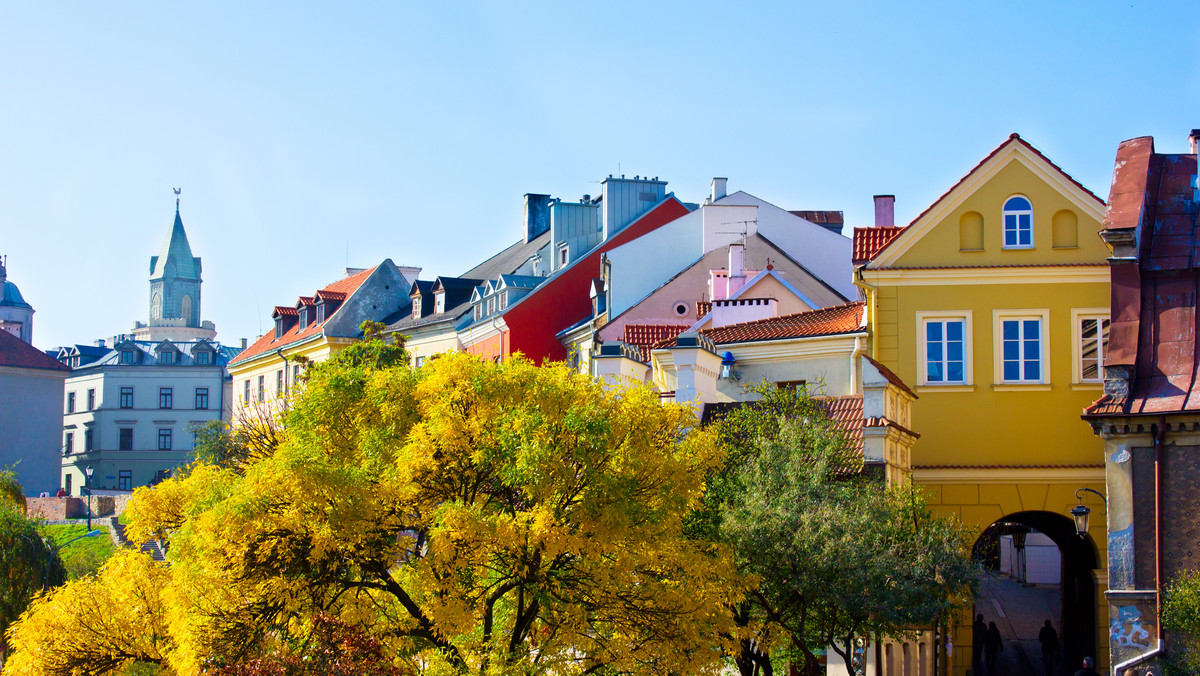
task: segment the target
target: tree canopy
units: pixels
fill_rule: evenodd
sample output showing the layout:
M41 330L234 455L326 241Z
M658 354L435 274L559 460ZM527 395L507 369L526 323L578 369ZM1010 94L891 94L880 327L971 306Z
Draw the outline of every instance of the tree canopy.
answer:
M154 535L167 542L169 566L155 566L128 552L112 559L99 577L70 583L33 608L14 632L14 674L107 673L86 666L106 650L114 663L148 662L177 674L232 673L275 655L304 654L304 646L320 643L321 617L329 617L378 649L379 667L423 674L649 674L714 672L731 627L727 612L741 590L736 573L716 546L683 536L683 518L701 504L705 478L723 459L713 434L697 428L689 408L660 404L656 395L639 387L615 392L562 366L537 367L520 357L500 364L451 353L414 370L376 341L367 341L309 368L302 395L291 401L275 438L250 453L229 449L152 489L140 489L127 511L132 538ZM125 621L116 605L136 597L145 625L125 629L141 638L113 646L38 628ZM87 593L99 600L89 609L71 602Z
M958 525L932 517L917 489L910 486L886 486L863 475L862 454L828 416L823 402L796 389L761 388L759 402L730 412L718 425L722 443L731 450L727 464L713 477L703 516L692 527L733 547L740 572L759 581L733 613L745 631L735 658L741 674L772 673L777 661L793 661L808 675L818 672L817 652L833 645L852 675L854 639L904 635L933 625L966 596L952 592L971 589L977 575L967 556L967 536Z
M3 656L8 626L16 621L40 591L51 586L61 584L66 574L61 561L38 532L38 522L26 516L24 492L13 471L4 468L0 473L0 657Z

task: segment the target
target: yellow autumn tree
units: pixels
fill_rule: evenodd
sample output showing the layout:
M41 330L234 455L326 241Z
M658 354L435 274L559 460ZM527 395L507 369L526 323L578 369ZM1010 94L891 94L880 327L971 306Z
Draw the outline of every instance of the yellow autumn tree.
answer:
M263 457L231 467L204 464L137 496L129 511L135 533L153 532L169 541L169 579L161 588L169 639L162 662L179 674L198 674L302 643L317 615L330 615L380 641L387 659L409 672L427 674L696 674L716 671L724 641L733 633L728 609L740 587L728 558L716 546L683 537L683 520L703 498L704 477L723 460L712 435L696 428L693 413L640 388L610 390L562 366L538 367L521 358L498 364L461 354L447 354L416 370L389 357L388 345L368 340L309 370L307 386L287 413L279 446ZM56 637L21 642L25 666L54 651ZM33 609L26 622L54 611L57 593Z

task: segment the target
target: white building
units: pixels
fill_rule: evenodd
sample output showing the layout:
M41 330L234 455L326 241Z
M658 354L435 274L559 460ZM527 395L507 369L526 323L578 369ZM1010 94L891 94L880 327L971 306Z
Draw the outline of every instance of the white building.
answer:
M97 341L98 350L89 346L68 346L59 350L58 360L73 367L62 398L61 485L70 495L83 495L87 467L93 468L91 488L128 490L154 482L193 458L196 426L228 416L231 388L225 367L240 349L224 347L212 340L216 332L212 322L200 321L200 258L193 256L180 218L177 201L175 220L159 255L151 257L149 322L135 324L133 334L114 337L111 342Z

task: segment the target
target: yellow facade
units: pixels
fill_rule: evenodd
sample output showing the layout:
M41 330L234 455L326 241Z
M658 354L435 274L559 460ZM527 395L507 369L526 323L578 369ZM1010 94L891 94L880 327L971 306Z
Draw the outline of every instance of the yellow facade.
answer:
M295 387L296 369L300 362L295 358L302 357L310 362L322 361L354 342L353 338L328 337L318 333L313 339L281 348L282 356L276 351L265 352L251 359L231 365L228 369L232 380L234 409L232 422L237 423L240 410L263 404L274 410L288 393ZM260 396L260 382L262 387Z
M929 489L935 510L956 516L977 535L996 522L1066 519L1077 488L1104 489L1103 446L1078 419L1083 408L1101 395L1102 385L1095 376L1083 382L1086 322L1107 319L1109 300L1108 252L1099 235L1105 205L1015 136L980 164L855 275L867 297L872 338L871 354L915 389L920 398L912 404L913 429L922 435L912 450L913 480ZM1103 520L1095 520L1092 527L1096 658L1107 656L1106 541ZM966 623L957 627L952 673L963 675L970 666L970 616L963 615ZM1026 212L1013 197L1022 197L1033 208L1028 221L1015 220ZM1024 221L1033 227L1027 244L1021 240ZM951 359L961 343L963 360Z

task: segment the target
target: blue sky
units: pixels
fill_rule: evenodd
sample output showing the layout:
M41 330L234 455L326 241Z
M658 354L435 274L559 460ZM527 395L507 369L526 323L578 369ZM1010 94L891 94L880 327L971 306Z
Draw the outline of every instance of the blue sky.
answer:
M848 225L870 224L873 194L896 194L898 221L910 220L1015 130L1100 196L1107 197L1116 145L1126 138L1152 134L1163 152L1185 152L1187 131L1200 125L1200 35L1193 23L1194 3L1158 2L789 3L150 3L22 3L0 0L0 252L9 256L9 274L35 308L35 344L43 348L123 333L148 314L149 257L157 252L174 216L172 187L183 186L182 213L194 251L204 262L203 312L229 344L270 327L270 309L337 279L345 266L371 266L385 258L424 268L421 278L460 273L519 238L523 193L539 191L570 199L599 191L598 181L612 172L658 176L684 201L701 201L713 176L787 209L843 209Z

